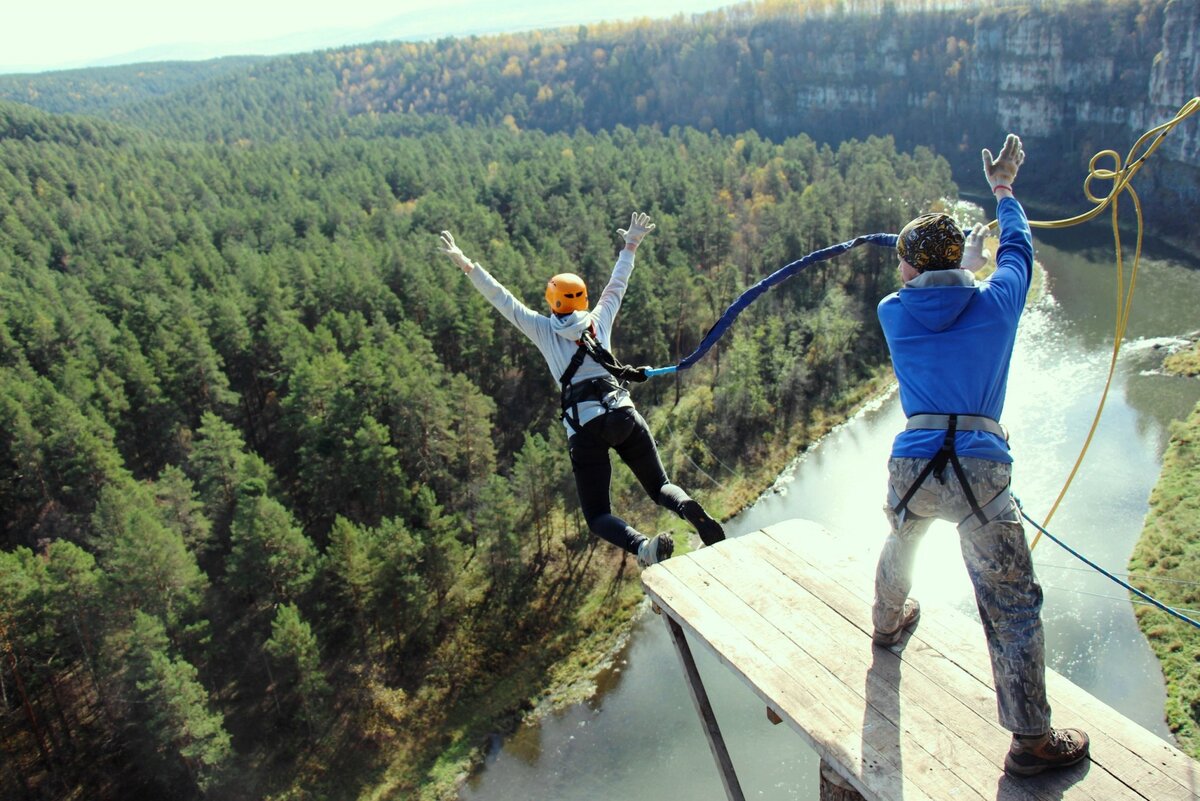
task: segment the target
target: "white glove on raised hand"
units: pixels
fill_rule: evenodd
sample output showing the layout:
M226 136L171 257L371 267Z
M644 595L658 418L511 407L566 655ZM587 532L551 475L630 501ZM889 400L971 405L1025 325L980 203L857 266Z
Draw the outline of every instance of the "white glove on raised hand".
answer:
M966 238L961 264L961 268L975 272L982 268L988 261L989 255L984 249L985 234L989 227L982 223L976 223Z
M650 221L649 215L645 213L634 212L631 217L630 225L628 229L618 229L617 233L622 236L626 243L634 246L638 246L644 237L656 228L656 225Z
M1004 185L1010 189L1024 160L1025 156L1020 138L1014 134L1009 134L1000 153L994 160L990 150L985 147L982 151L983 165L986 177L993 191L999 185Z
M474 269L474 265L456 244L452 234L448 231L442 231L440 236L441 244L439 251L447 256L465 273L469 273Z

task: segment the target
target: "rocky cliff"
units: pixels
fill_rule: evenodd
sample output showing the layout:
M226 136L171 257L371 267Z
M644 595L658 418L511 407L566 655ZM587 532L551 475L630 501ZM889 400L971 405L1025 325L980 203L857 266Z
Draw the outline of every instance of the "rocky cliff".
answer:
M1135 123L1135 128L1156 124L1167 118L1190 99L1200 95L1200 0L1172 0L1167 4L1162 33L1162 47L1153 62L1148 100L1140 124ZM1200 209L1200 112L1186 123L1176 127L1163 143L1161 150L1179 171L1173 177L1161 168L1154 178L1165 202L1178 201L1185 225L1190 226L1192 242L1200 240L1200 232L1194 224L1195 216Z
M1021 182L1044 199L1081 211L1089 207L1081 189L1090 160L1099 150L1116 150L1124 160L1140 134L1172 118L1186 102L1200 94L1200 0L1149 1L998 7L984 10L881 16L876 24L837 20L806 23L819 52L809 60L789 103L764 85L761 121L766 131L785 132L801 129L825 140L891 130L903 146L929 145L951 160L966 189L981 147L996 148L1007 130L1021 134L1031 157ZM1200 236L1192 222L1200 204L1200 116L1199 112L1174 130L1133 182L1160 234L1195 243ZM1103 194L1110 185L1097 181L1091 191ZM1111 157L1097 163L1098 168L1113 168Z
M1041 147L1074 161L1082 181L1087 160L1099 149L1113 149L1124 157L1142 133L1171 119L1187 101L1200 94L1200 0L1171 0L1164 6L1146 3L1112 19L1103 7L1095 7L1096 18L1091 24L1077 19L1066 25L1062 13L1008 11L981 15L976 24L974 40L975 67L972 91L993 95L990 111L998 128L1020 132L1030 143L1033 154ZM1176 216L1168 233L1191 237L1191 220L1200 202L1200 113L1173 130L1134 182L1151 212ZM1112 167L1112 159L1102 159L1097 166ZM1093 190L1106 188L1098 182Z

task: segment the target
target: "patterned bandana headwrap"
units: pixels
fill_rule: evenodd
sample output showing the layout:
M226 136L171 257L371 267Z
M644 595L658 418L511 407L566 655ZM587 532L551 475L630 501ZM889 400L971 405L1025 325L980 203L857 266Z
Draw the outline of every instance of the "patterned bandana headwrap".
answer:
M899 256L919 271L957 269L960 265L963 252L964 236L952 217L942 213L928 213L914 219L903 228L898 237L897 248Z

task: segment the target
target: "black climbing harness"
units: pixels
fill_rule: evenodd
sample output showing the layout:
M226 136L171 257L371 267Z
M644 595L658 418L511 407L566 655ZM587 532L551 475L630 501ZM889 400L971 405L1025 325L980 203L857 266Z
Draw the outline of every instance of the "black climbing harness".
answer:
M606 402L613 392L623 389L626 382L643 382L647 379L645 367L633 367L622 363L598 341L593 327L589 326L581 334L576 352L560 379L562 417L577 434L581 431L577 406L581 402L594 400L602 405L606 413L612 410ZM573 386L571 382L586 356L590 356L610 375L579 382Z
M1010 482L983 506L979 504L969 484L955 447L955 436L958 431L983 431L1000 436L1007 441L1007 433L997 421L985 416L952 414L918 414L910 417L905 429L946 430L940 449L929 461L903 496L889 483L889 506L902 522L910 513L906 506L931 473L940 483L945 484L945 469L948 464L952 467L971 509L971 514L958 523L959 534L968 534L996 519L1013 505Z

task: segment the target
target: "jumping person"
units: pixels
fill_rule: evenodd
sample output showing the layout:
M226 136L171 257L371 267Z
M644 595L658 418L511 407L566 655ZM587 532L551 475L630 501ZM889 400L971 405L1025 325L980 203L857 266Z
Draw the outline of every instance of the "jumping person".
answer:
M1012 185L1025 156L1019 137L1009 134L997 159L986 148L982 152L985 175L996 199L1000 238L994 275L980 283L961 266L965 239L953 219L943 214L923 214L903 227L897 245L903 288L881 300L877 313L891 353L907 427L895 438L889 464L889 500L886 509L891 527L877 566L873 612L874 643L884 648L896 645L919 620L920 605L908 595L917 545L935 517L957 523L963 557L973 584L991 658L1000 723L1014 734L1004 771L1019 777L1077 763L1088 755L1089 737L1078 729L1051 729L1045 682L1042 590L1036 578L1018 509L1010 493L1012 462L1005 431L999 425L1016 332L1031 280L1033 256L1032 236L1023 208L1013 195Z
M440 250L468 275L475 288L509 321L539 348L561 390L562 413L580 505L591 532L632 554L644 569L671 556L675 547L669 532L647 537L611 511L609 493L611 473L609 450L616 450L653 501L691 523L706 546L724 540L724 530L683 490L669 481L648 426L636 409L624 382L645 380L644 369L622 365L609 351L612 329L634 266L634 254L643 238L656 227L645 213L633 213L628 229L617 229L625 243L595 309L590 311L586 285L578 275L564 272L549 279L545 295L551 313L547 316L527 308L479 264L467 259L449 231L442 231Z

